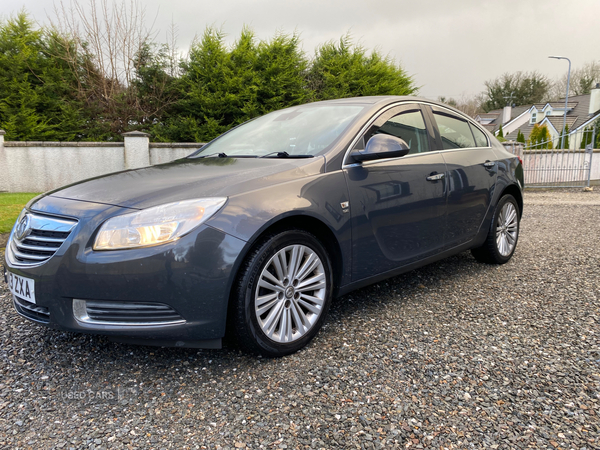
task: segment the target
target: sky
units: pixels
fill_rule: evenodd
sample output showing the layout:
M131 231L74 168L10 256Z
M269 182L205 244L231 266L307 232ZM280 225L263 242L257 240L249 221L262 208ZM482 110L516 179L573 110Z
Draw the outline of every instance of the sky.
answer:
M440 96L457 99L470 97L485 90L484 81L496 78L506 72L537 71L553 79L566 75L568 67L567 61L548 59L550 55L566 56L572 61L572 70L592 61L600 62L600 0L494 0L381 0L369 2L364 0L306 0L300 1L276 0L143 0L148 27L152 27L158 41L166 41L170 24L176 24L179 48L186 53L195 35L200 37L207 26L219 27L227 36L227 42L233 43L245 24L252 29L258 39L268 40L278 32L299 33L304 51L311 57L318 45L350 34L354 42L370 50L375 49L393 59L413 78L421 96L435 100ZM41 25L55 18L53 1L45 0L0 1L0 19L6 19L23 8ZM78 0L83 5L88 5L90 0Z

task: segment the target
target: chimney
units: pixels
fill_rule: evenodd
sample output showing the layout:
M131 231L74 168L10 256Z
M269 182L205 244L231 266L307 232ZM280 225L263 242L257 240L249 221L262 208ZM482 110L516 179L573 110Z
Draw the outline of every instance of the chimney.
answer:
M599 110L600 110L600 83L597 83L594 89L591 90L590 98L589 111L589 115L591 115L595 113Z
M511 105L508 105L504 107L502 117L502 123L503 125L510 121L512 112L512 108Z

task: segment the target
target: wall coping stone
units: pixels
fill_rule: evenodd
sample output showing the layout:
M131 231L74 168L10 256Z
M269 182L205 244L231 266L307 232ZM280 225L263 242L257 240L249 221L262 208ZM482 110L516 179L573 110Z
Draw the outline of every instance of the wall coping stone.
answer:
M113 142L89 142L87 141L83 142L53 141L4 141L4 147L124 147L124 142L117 141Z
M189 143L151 143L149 144L150 148L194 148L198 149L207 144L203 143L191 143L187 142Z
M129 132L126 132L121 134L122 136L127 137L149 137L150 135L149 133L145 133L140 131L133 131Z

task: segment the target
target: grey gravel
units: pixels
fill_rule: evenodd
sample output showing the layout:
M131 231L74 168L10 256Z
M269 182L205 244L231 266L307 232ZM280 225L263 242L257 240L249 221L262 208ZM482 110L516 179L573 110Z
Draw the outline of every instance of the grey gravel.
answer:
M599 449L600 441L600 194L566 191L527 192L520 242L513 260L502 267L478 264L468 252L347 295L334 303L326 326L308 348L290 357L272 360L245 355L232 348L216 351L139 347L113 343L104 338L52 331L29 323L14 313L5 284L0 284L0 448L157 448L272 448L538 448Z

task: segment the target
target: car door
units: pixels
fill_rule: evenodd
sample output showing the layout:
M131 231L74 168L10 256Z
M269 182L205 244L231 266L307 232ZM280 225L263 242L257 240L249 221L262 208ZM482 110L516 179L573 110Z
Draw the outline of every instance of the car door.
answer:
M420 104L410 104L393 108L379 116L358 139L353 148L360 150L374 133L386 133L402 138L410 147L409 154L403 157L357 163L347 159L344 169L349 192L352 227L352 280L356 281L397 268L436 253L444 245L442 237L444 231L446 203L446 193L444 175L446 167L440 152L430 152L433 144L434 135L426 126Z
M497 176L497 166L496 157L489 143L487 136L472 122L448 109L433 106L427 111L437 127L436 149L440 150L447 167L448 175L447 183L448 189L447 218L445 239L448 247L450 248L466 243L475 237L483 222L491 203L491 199Z

